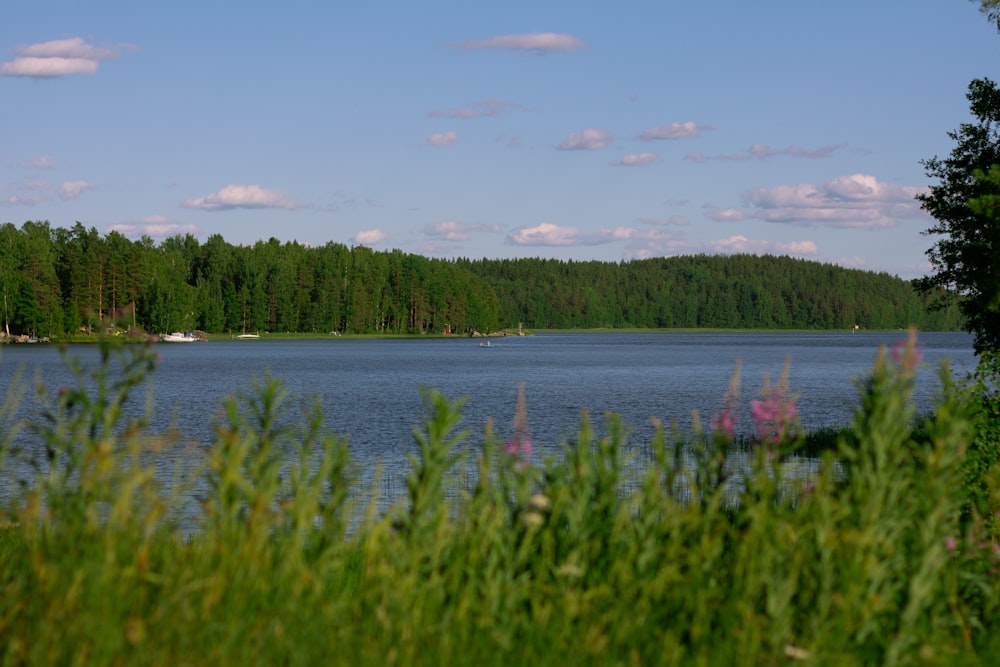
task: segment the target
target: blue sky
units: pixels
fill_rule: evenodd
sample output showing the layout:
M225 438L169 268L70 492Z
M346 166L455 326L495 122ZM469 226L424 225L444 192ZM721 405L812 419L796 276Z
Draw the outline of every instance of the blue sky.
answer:
M605 261L699 253L783 254L912 278L927 273L928 219L912 197L929 184L920 160L951 152L949 132L970 119L965 94L971 78L996 77L1000 36L974 3L964 0L633 2L191 2L32 1L6 3L0 15L0 222L43 220L62 228L80 221L102 233L115 229L132 238L219 234L236 245L274 238L320 246L329 241L441 257L545 257Z

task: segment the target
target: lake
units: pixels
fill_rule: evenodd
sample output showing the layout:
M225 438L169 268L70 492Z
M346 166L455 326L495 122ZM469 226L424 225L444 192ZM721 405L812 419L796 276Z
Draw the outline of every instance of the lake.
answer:
M213 425L225 396L251 392L255 380L268 375L281 380L295 399L320 398L330 430L348 436L353 460L368 468L381 461L388 470L403 466L413 445L412 430L422 415L420 387L436 388L450 398L467 397L463 426L477 436L491 416L501 437L511 434L519 382L525 385L531 435L541 456L575 435L583 409L589 412L600 431L605 412L617 412L631 429L630 444L646 441L653 432L652 417L690 429L692 410L698 410L704 422L721 407L736 364L740 364L743 412L739 423L742 431L750 429L749 405L767 377L776 382L787 360L789 384L806 430L847 424L856 406L857 381L871 371L880 346L891 346L906 337L906 332L813 333L633 332L625 333L556 333L494 339L492 348L481 348L474 338L399 339L337 339L309 341L217 340L202 343L157 345L160 361L150 384L156 403L154 430L162 431L174 424L188 441L211 442ZM924 333L917 338L924 358L914 398L920 411L932 409L939 364L948 363L961 376L975 368L971 336L964 333ZM10 345L0 348L0 388L7 387L16 368L24 367L26 380L53 388L72 383L56 345ZM96 345L71 345L67 352L88 364L96 360ZM29 416L35 408L30 391L20 413ZM134 409L141 410L144 396L138 393Z

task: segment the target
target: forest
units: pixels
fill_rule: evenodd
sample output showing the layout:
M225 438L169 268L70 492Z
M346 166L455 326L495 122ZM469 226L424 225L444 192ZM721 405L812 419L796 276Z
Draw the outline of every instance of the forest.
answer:
M3 337L31 334L52 339L111 331L169 332L182 330L215 333L267 332L391 334L499 332L518 329L671 328L784 329L824 330L917 328L924 330L961 330L965 323L952 295L942 290L926 296L901 277L782 256L698 255L614 262L541 259L442 259L330 242L317 248L273 238L247 246L230 244L217 234L202 243L190 234L155 242L147 236L134 241L115 231L103 235L79 222L67 230L43 221L27 221L19 229L13 223L0 224L0 289L3 301Z

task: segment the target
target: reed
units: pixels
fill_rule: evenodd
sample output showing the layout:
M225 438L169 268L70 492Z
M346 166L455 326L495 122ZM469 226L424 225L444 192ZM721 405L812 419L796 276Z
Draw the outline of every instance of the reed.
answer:
M932 416L916 416L909 399L918 356L913 339L882 354L862 387L854 420L808 475L792 472L805 435L795 430L794 404L780 382L755 408L759 436L734 444L722 419L686 435L662 426L641 451L625 448L627 427L612 415L597 425L584 414L576 437L542 460L532 453L523 410L510 430L488 423L477 436L460 429L462 403L428 390L406 485L388 507L376 473L366 487L350 460L347 440L328 433L316 403L295 403L276 380L263 378L250 396L231 398L205 460L167 478L157 469L158 453L172 443L146 432L144 419L124 419L122 408L155 362L146 348L102 342L103 365L91 374L77 372L78 386L53 392L43 414L26 426L32 438L14 437L8 409L0 476L8 481L0 539L0 655L4 664L258 664L431 665L586 664L721 665L815 664L932 665L985 664L997 651L1000 554L988 513L996 509L995 463L982 443L991 394L942 374L942 392ZM970 504L969 445L979 441L975 483L975 503Z

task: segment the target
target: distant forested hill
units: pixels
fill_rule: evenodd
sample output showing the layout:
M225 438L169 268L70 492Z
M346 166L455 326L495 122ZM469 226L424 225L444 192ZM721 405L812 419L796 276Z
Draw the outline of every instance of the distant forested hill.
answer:
M932 330L962 329L962 320L954 304L933 311L910 282L888 274L846 269L833 265L781 256L727 255L700 255L650 259L619 263L595 262L568 262L540 259L494 260L459 262L496 291L504 317L514 317L533 328L582 328L605 327L817 329L889 329L912 326Z
M30 220L19 229L10 223L0 226L0 292L4 332L53 336L115 328L150 331L201 330L214 333L252 331L395 333L496 331L517 328L718 328L883 329L913 326L926 330L961 329L964 324L953 302L933 311L909 282L887 274L861 271L780 256L692 256L613 262L518 259L447 260L331 243L316 248L272 239L238 247L213 234L204 244L189 234L155 243L148 237L133 241L115 231L103 236L79 223L69 230Z

